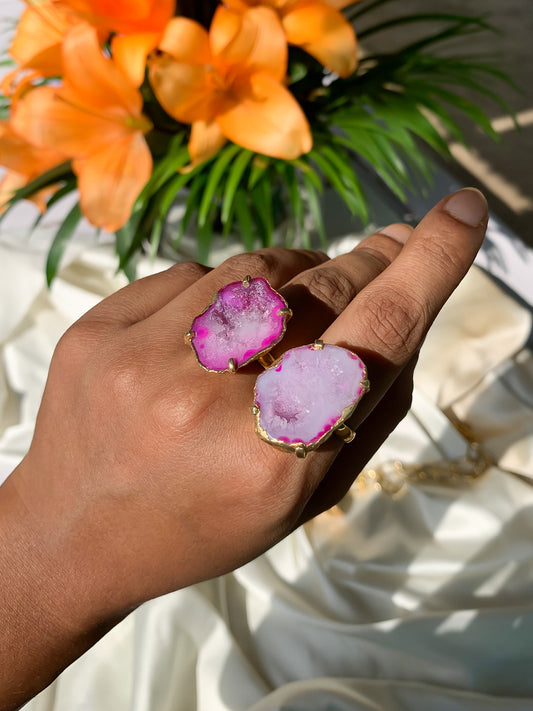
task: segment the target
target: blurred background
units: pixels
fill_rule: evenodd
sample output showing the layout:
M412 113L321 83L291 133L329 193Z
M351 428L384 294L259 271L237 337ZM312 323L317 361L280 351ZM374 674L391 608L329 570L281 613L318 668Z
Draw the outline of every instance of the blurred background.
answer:
M533 0L403 0L380 8L384 20L390 17L390 5L400 13L435 12L485 16L498 31L475 36L460 52L487 55L521 90L500 82L488 87L500 95L516 115L516 125L506 110L489 100L479 102L500 139L494 143L459 114L455 116L465 135L467 148L448 138L454 162L437 158L433 185L410 194L404 205L368 174L375 228L396 220L417 221L439 198L465 185L477 186L488 196L492 219L477 262L505 285L505 294L481 270L472 269L426 339L417 370L413 409L357 481L342 504L296 532L284 544L228 579L227 587L200 586L141 608L134 624L125 620L118 634L84 663L72 666L32 709L121 711L127 688L117 688L117 680L131 679L131 693L147 708L160 709L154 696L163 692L176 709L205 689L209 711L249 707L234 694L263 698L263 678L276 687L300 679L341 677L369 703L364 708L482 711L531 711L533 707L532 647L533 517L533 176L530 165L533 152ZM50 290L45 287L44 266L48 237L42 222L37 234L27 235L28 216L34 220L34 207L18 206L2 225L0 239L0 483L27 452L53 349L59 337L76 318L124 283L125 275L115 273L117 261L112 241L94 248L94 230L66 255L65 264ZM332 190L325 198L325 219L331 254L351 248L362 231ZM361 41L363 53L388 51L428 33L427 21ZM0 0L0 17L17 18L24 6L20 0ZM316 686L300 705L291 703L291 708L315 709ZM199 610L201 635L191 632L197 621L191 610ZM266 698L253 709L279 708ZM222 618L212 600L224 596ZM15 229L18 217L26 226L19 236ZM299 644L307 650L302 656L294 652ZM390 701L396 690L402 703ZM169 264L156 260L155 269Z
M488 100L479 104L491 120L494 128L500 136L500 142L496 144L462 117L457 115L469 145L468 149L452 142L451 148L457 164L446 164L446 168L461 182L479 187L488 195L492 208L514 232L528 244L533 246L533 172L530 165L533 155L533 5L531 0L475 0L442 0L437 4L421 0L403 0L402 9L404 13L430 11L486 16L498 31L498 34L485 33L472 39L469 50L473 53L484 53L515 81L521 91L499 83L497 91L515 111L520 130L514 124L510 117ZM404 42L409 36L416 37L416 29L409 25L400 39L397 29L388 32L392 48L397 41ZM381 10L384 19L390 11L386 5ZM386 34L379 34L379 42L383 43ZM421 32L427 31L427 26L419 28ZM369 41L369 50L374 49Z
M488 196L493 216L485 249L477 262L515 289L526 303L533 305L533 287L529 276L533 267L533 253L522 249L521 245L533 246L531 223L533 216L533 172L530 165L533 152L533 84L531 77L533 62L533 6L530 0L469 0L443 0L438 4L428 5L427 0L402 0L401 14L433 12L479 15L488 19L497 31L482 33L471 38L467 50L471 54L483 54L511 78L516 86L498 82L488 87L501 96L515 114L515 120L488 98L479 100L480 107L490 119L500 141L492 140L463 115L456 111L454 117L460 125L466 139L467 147L447 137L454 161L444 161L435 155L437 168L434 183L423 195L421 191L411 195L406 206L378 189L374 198L374 226L398 219L415 223L443 195L465 185L474 185ZM428 22L421 22L382 32L361 41L362 52L369 53L384 49L388 51L428 33ZM360 229L360 225L355 225L343 205L338 205L334 198L325 211L326 228L331 239ZM0 0L0 18L17 18L24 7L23 0ZM372 14L372 21L391 18L391 7L386 3ZM446 44L447 52L456 49L452 40ZM460 37L457 41L464 48L465 39ZM364 30L364 23L355 30Z

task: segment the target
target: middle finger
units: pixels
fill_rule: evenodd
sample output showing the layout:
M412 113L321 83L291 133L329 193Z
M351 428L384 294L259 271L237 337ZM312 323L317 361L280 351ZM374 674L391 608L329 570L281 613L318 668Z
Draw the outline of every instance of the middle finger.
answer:
M298 274L279 290L294 313L288 331L278 349L284 351L291 347L312 342L336 319L355 297L362 290L389 266L398 255L413 230L406 224L394 224L364 239L351 251Z

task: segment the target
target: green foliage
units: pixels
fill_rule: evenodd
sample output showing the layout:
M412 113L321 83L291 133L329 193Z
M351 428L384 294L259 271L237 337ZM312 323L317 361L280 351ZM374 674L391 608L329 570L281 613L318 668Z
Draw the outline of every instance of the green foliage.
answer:
M183 212L174 247L187 229L196 233L199 261L207 261L213 233L238 233L246 250L271 244L277 225L285 224L289 244L310 245L309 222L325 244L326 238L321 212L320 196L326 186L336 191L352 214L364 221L368 218L368 205L359 177L362 164L371 168L400 200L405 200L407 191L431 180L432 166L424 145L449 159L448 145L435 125L440 124L456 141L465 141L456 117L460 112L494 139L498 138L476 100L485 96L511 115L512 111L493 87L512 81L484 56L457 53L458 40L494 30L485 18L434 12L405 14L399 1L397 14L392 13L393 0L370 0L350 6L345 13L352 20L360 42L372 37L373 46L380 46L380 34L395 32L398 37L406 26L430 24L431 31L393 51L384 51L364 57L354 75L344 80L327 74L319 63L297 47L289 50L289 87L307 115L314 136L313 150L293 162L270 158L229 143L212 159L190 170L187 146L189 128L169 120L150 136L155 170L136 202L128 223L115 234L120 267L133 279L136 259L141 251L156 255L169 209L177 199L182 200ZM47 173L16 193L13 203L49 185L59 183L62 189L49 202L50 207L76 187L68 163ZM79 210L73 209L57 234L50 253L46 276L53 279L63 248L79 221ZM153 105L153 92L144 86L145 112L153 117L161 108ZM390 5L391 13L386 19L371 20L375 11ZM446 44L454 40L453 51Z
M3 74L8 71L14 66L14 62L8 54L8 49L14 27L14 23L4 18L0 18L0 72ZM8 98L0 94L0 121L8 118L10 109L10 102Z
M47 284L50 286L57 272L61 258L68 242L72 236L82 216L79 204L76 203L72 208L61 225L55 236L47 256L46 271Z

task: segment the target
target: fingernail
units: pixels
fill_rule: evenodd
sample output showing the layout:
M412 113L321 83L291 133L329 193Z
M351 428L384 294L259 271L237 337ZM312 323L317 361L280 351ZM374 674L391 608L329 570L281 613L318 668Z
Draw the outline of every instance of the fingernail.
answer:
M444 206L444 210L455 219L471 227L478 227L486 220L488 209L487 201L483 194L475 188L468 187L457 192L450 197Z
M400 223L396 223L379 230L379 234L381 234L391 238L403 244L407 241L413 231L412 227L406 224Z

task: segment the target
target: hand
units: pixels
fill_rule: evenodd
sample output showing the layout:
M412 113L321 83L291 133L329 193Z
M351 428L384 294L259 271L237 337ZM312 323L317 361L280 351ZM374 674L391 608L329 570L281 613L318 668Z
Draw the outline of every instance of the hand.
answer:
M26 649L17 661L20 669L30 653L42 672L38 683L43 685L127 611L147 599L227 572L261 554L300 523L337 502L377 448L409 408L413 365L426 331L471 264L482 241L487 221L487 203L476 190L464 190L440 202L413 231L405 225L394 225L366 239L350 253L331 260L321 253L272 249L232 257L214 271L189 262L134 283L100 303L77 322L61 339L53 359L31 448L25 459L0 490L3 540L0 547L0 601L8 611L14 594L22 598L29 621L24 631ZM263 443L255 434L249 409L259 365L251 365L236 374L210 374L200 368L182 336L221 286L249 275L266 277L284 296L295 314L274 353L319 339L355 350L367 365L371 387L348 424L359 433L353 444L344 446L335 436L304 460ZM19 672L4 681L0 670L0 691L32 683ZM21 633L13 614L0 623L15 642Z

